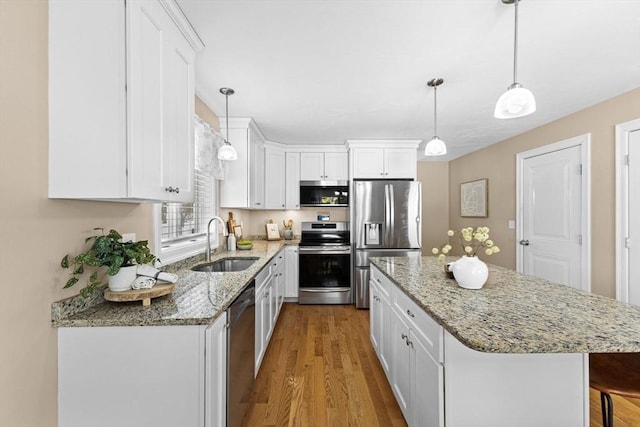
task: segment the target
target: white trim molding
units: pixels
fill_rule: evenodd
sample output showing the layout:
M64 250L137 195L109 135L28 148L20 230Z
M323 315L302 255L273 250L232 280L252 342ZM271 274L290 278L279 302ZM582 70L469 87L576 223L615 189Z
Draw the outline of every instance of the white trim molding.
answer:
M629 204L629 173L627 161L629 137L631 132L640 130L640 119L636 119L615 125L615 174L616 179L615 186L616 198L615 202L616 212L616 283L616 299L622 302L629 303L629 255L626 240L629 234L629 220L628 216Z
M577 146L581 146L582 182L582 202L581 219L582 251L581 255L583 260L581 273L582 281L580 289L587 291L591 291L591 183L591 161L590 148L591 134L588 133L516 154L516 216L517 220L516 235L516 271L523 272L523 248L518 242L523 239L524 232L523 215L522 207L524 203L523 184L523 177L522 177L524 161L529 158Z

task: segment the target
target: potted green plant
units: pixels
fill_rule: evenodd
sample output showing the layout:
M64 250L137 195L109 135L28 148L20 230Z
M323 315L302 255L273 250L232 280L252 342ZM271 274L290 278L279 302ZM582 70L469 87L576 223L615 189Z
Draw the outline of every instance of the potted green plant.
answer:
M66 283L64 288L72 287L79 281L79 277L85 273L85 267L97 268L89 277L87 285L80 292L81 297L86 297L96 290L102 283L104 276L100 277L97 269L103 266L107 267L106 273L109 277L109 288L114 291L127 290L136 277L137 265L151 263L157 259L150 251L147 240L135 242L130 241L122 242L122 235L112 228L106 235L103 228L94 228L94 230L100 230L102 234L91 236L85 239L85 243L89 248L71 259L69 253L61 259L61 267L73 269L72 276Z

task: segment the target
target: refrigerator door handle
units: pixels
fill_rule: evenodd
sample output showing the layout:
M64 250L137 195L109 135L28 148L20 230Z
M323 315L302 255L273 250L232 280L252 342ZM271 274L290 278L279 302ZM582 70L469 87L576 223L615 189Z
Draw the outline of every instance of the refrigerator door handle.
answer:
M393 226L394 221L393 202L393 193L392 186L388 184L385 184L384 189L384 194L385 216L384 221L384 241L383 245L388 246L392 240Z

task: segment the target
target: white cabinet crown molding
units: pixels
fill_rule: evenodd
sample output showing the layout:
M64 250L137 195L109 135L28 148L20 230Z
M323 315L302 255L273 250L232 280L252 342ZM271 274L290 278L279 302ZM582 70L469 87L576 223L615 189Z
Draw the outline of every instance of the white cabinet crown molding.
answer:
M368 140L364 139L348 139L345 144L348 149L355 148L410 148L417 149L422 140L394 139L382 139L376 140L372 139Z
M188 21L180 7L175 0L159 0L160 3L169 15L181 32L182 34L191 46L196 52L204 49L205 45L189 21Z

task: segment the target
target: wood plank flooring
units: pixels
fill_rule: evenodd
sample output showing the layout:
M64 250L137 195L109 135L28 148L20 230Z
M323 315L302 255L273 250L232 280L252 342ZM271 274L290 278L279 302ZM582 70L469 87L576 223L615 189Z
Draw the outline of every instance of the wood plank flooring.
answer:
M357 310L354 306L332 305L315 306L286 303L283 307L251 396L243 425L249 427L300 426L308 427L338 426L406 426L399 407L371 345L369 339L369 310ZM627 399L613 395L614 405L614 427L640 427L640 399ZM590 427L602 426L599 393L590 389Z
M289 303L284 305L253 390L243 425L251 427L270 426L359 426L373 427L407 426L369 340L369 310L357 310L354 306L334 305L301 305Z
M613 400L614 410L614 427L640 427L640 399L625 398L617 395L611 395ZM601 427L602 423L600 393L594 389L590 389L590 427Z

